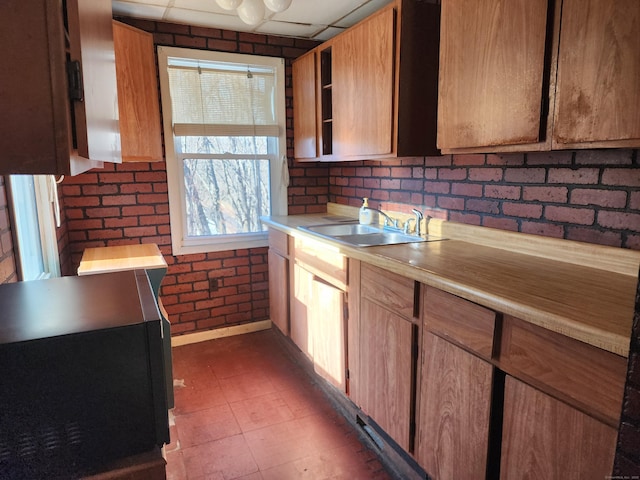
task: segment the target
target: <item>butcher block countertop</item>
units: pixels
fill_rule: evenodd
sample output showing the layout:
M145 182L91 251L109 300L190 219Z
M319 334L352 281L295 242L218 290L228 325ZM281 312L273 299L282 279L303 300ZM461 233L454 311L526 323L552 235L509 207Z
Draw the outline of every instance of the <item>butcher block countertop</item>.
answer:
M317 240L349 257L383 268L490 308L625 357L628 355L638 273L640 265L640 252L630 250L459 224L433 219L429 221L429 234L446 238L439 241L371 247L352 247L321 238L297 227L340 222L347 217L357 218L357 209L329 203L327 213L303 215L263 217L264 224L293 236Z

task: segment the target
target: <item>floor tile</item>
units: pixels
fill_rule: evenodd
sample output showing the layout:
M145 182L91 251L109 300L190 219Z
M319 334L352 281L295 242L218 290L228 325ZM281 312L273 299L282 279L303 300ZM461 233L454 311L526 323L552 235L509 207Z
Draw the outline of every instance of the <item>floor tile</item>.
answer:
M240 427L229 405L224 404L189 414L181 415L176 418L176 425L180 441L181 448L186 448L242 433Z
M258 467L252 456L245 440L241 434L230 437L202 444L182 450L184 464L188 473L188 479L196 479L200 477L209 478L219 477L225 480L235 479L258 471Z
M226 401L230 403L249 399L274 392L275 388L267 377L251 373L247 373L241 375L220 379L219 384Z
M247 432L286 421L294 419L294 415L288 405L278 392L274 392L265 395L231 403L230 406L243 432Z

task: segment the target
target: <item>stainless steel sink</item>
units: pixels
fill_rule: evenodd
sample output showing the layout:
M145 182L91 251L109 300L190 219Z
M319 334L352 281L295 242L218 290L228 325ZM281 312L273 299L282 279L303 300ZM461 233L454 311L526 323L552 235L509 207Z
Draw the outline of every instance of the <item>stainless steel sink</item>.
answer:
M399 244L441 240L441 238L435 237L427 237L408 234L371 225L349 224L324 224L326 225L300 226L299 228L325 238L353 246L361 247Z

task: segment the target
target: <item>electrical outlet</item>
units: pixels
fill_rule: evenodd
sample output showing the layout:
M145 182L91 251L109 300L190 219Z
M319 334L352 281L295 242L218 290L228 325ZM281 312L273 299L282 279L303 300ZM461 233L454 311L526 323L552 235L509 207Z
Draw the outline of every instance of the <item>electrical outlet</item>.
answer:
M213 292L218 291L219 287L219 285L218 278L209 278L209 288L211 292Z

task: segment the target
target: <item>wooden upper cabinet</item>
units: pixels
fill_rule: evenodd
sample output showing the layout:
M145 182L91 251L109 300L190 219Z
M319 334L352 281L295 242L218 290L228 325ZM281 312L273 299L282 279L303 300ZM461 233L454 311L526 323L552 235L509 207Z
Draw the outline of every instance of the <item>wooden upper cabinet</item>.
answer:
M60 2L37 0L0 2L0 29L3 33L2 56L7 67L0 72L0 103L2 110L0 149L3 153L0 162L0 174L76 174L91 168L102 166L103 161L120 162L120 139L118 127L118 108L115 66L113 51L112 13L110 0L81 1L68 0L64 12ZM67 60L75 61L78 69L70 76L81 81L76 89L81 100L74 100L70 94L67 76ZM65 15L68 27L65 32Z
M294 131L294 149L296 158L305 159L315 159L319 156L316 122L316 52L312 51L299 58L293 63L292 72L294 78L293 87L293 109Z
M541 141L545 112L542 108L545 93L543 87L545 71L545 44L547 33L547 0L515 0L507 2L496 0L477 1L473 0L442 0L438 113L438 147L445 151L459 148L512 145L529 146Z
M123 161L161 161L163 157L157 81L153 35L117 21L113 21L114 45L117 79L119 118Z
M636 0L564 0L562 10L562 24L558 62L556 104L553 138L553 148L625 146L640 146L640 49L640 3ZM575 145L586 141L587 145Z
M394 36L395 10L387 9L367 19L337 38L332 47L333 66L332 70L333 96L333 153L338 156L377 155L392 153L392 132L394 65Z
M396 0L351 28L314 49L316 55L314 76L311 72L310 60L304 56L294 62L293 82L294 86L294 123L299 126L295 133L295 157L300 160L331 161L366 159L379 159L407 156L433 155L439 153L435 145L440 6L432 3L403 0ZM315 102L311 101L312 95L311 80L315 82ZM315 132L315 144L308 136ZM315 114L314 128L309 125ZM315 145L315 157L310 157L313 151Z
M640 83L640 3L634 0L611 1L607 0L523 0L503 1L442 0L442 14L438 117L438 145L444 153L530 151L546 151L558 149L636 147L640 146Z

